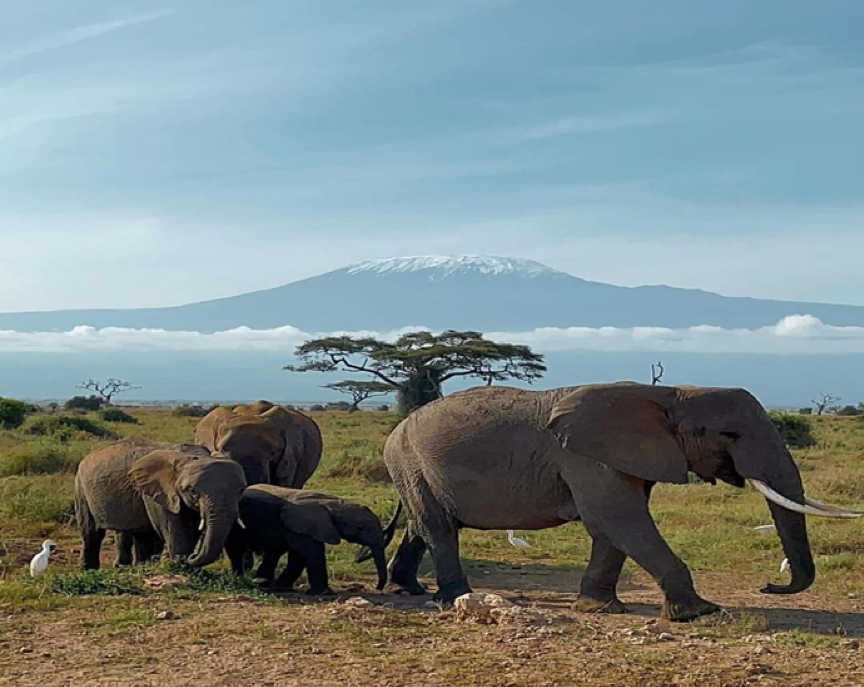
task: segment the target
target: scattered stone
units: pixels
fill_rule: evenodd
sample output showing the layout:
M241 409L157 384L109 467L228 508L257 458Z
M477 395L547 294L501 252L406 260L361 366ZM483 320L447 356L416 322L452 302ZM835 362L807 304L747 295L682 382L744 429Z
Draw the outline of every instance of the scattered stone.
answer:
M29 654L33 653L34 650L30 647L22 647L19 649L19 653L24 654Z
M772 635L758 634L754 634L743 637L743 641L747 643L755 643L759 644L766 643L776 643L776 636Z
M175 619L175 614L171 611L164 611L157 614L156 620L163 621L171 620Z
M774 653L769 648L760 645L752 652L758 656Z
M319 655L324 653L323 652L320 648L315 647L311 647L308 651L308 653L315 655Z
M171 590L188 585L188 578L182 575L163 574L150 576L143 579L143 585L148 589L156 591L166 591Z
M531 624L544 624L550 622L550 615L535 609L528 609L517 605L496 594L470 593L457 598L454 603L454 609L457 621L470 621L487 625L512 623Z
M353 608L366 608L373 607L375 604L366 599L362 597L351 597L344 602L344 605Z
M860 648L860 644L859 640L853 639L851 640L846 640L841 642L839 646L842 648L856 650Z
M345 588L345 592L361 592L366 591L366 585L359 583L352 583Z

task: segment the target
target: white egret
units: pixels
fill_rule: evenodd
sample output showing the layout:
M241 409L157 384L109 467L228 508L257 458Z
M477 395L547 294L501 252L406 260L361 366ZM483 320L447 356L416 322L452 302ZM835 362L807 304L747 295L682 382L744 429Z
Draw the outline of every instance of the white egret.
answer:
M524 548L528 548L531 546L525 540L515 537L513 530L507 530L508 538L509 543L515 547Z
M51 552L56 548L56 544L51 540L46 540L43 544L42 549L30 560L30 573L32 578L45 572L49 564L49 557Z

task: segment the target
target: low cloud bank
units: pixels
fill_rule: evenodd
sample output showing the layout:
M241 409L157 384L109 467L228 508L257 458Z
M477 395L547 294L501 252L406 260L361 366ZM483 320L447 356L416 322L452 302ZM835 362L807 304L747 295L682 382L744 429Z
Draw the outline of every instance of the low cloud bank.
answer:
M730 353L817 354L864 353L864 327L839 327L825 324L813 315L790 315L773 325L755 329L727 329L711 326L699 326L682 329L656 327L542 328L526 332L487 332L490 338L529 345L541 352L561 352L581 350ZM169 331L158 329L97 328L79 326L67 332L33 332L0 331L0 352L73 353L80 352L169 351L282 351L289 353L299 344L323 333L308 333L291 326L262 330L241 327L211 334L186 331ZM407 331L425 329L418 326L387 332L334 332L328 333L370 336L390 340Z

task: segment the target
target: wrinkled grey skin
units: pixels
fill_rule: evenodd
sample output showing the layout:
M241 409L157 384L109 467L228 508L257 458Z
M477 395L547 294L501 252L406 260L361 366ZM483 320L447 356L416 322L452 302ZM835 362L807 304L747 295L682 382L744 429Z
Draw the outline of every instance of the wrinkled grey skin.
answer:
M160 552L162 540L169 556L188 557L188 564L195 566L209 565L220 557L227 535L239 515L239 500L246 485L242 469L232 461L211 457L206 449L199 446L164 444L126 440L90 453L79 465L75 482L75 503L76 517L83 541L82 562L85 569L97 569L99 565L99 550L107 529L118 532L118 564L130 563L132 542L136 547L138 557L146 558ZM205 525L202 533L197 527L202 519Z
M235 527L226 543L226 550L236 573L244 574L243 557L250 550L263 554L263 561L255 576L268 585L272 584L279 558L285 553L289 554L288 564L276 583L279 588L291 589L305 567L308 571L311 594L329 593L324 544L339 544L342 539L368 547L375 562L379 577L377 589L382 590L388 581L385 553L387 542L380 521L369 508L331 495L270 485L255 485L246 490L240 504L240 512L245 528Z
M214 409L197 424L195 432L195 443L205 446L212 452L224 455L243 466L248 485L270 484L301 489L317 468L322 454L322 437L317 424L309 417L297 411L280 407L266 401L260 401L253 404L238 406L232 410L221 408Z
M718 479L742 488L745 478L761 480L786 497L801 504L805 492L796 465L762 406L747 391L736 389L647 386L631 382L535 392L503 387L482 387L455 394L421 408L400 424L388 438L383 456L408 515L408 527L390 567L391 581L413 593L424 592L416 573L427 545L432 555L438 582L437 599L447 602L471 590L459 560L458 528L536 530L582 520L593 540L591 559L581 581L580 605L587 610L625 611L615 587L627 556L651 574L665 594L663 617L683 622L719 608L696 594L689 569L671 550L658 531L648 509L651 488L657 481L686 484L689 470L712 484ZM765 593L797 593L808 588L816 576L803 516L768 503L784 550L792 569L790 586L767 586Z

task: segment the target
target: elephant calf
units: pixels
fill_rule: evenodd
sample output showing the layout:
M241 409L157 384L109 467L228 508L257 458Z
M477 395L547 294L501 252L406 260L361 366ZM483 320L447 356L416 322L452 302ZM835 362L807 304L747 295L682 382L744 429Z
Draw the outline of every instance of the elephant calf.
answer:
M270 485L259 484L247 488L240 502L240 514L244 527L235 526L228 538L225 548L236 574L244 574L244 555L250 550L263 555L263 560L255 576L268 586L273 585L276 567L282 555L288 553L287 565L275 583L276 587L290 590L306 568L309 580L309 595L333 594L329 587L324 544L338 544L343 540L368 547L375 562L378 574L378 589L382 590L387 582L385 550L389 540L385 535L378 517L367 507L325 494Z

